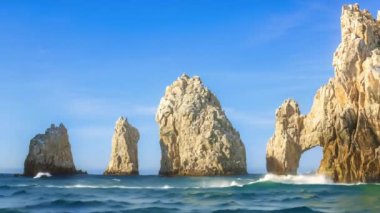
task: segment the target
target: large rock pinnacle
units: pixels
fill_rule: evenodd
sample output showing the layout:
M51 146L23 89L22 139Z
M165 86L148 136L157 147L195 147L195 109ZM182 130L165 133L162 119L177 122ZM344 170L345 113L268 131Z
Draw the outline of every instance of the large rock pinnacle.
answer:
M121 116L116 123L115 129L112 141L112 149L111 158L108 167L104 173L106 175L139 175L138 164L138 149L137 144L140 136L138 130L134 127L128 123L127 119Z
M219 102L213 93L206 88L199 77L190 77L184 74L166 89L165 95L161 100L156 116L156 120L160 128L160 141L162 153L160 175L182 175L195 176L218 175L233 175L246 174L246 161L245 148L240 138L239 133L235 130L223 111Z
M46 130L45 134L38 134L30 141L29 152L24 164L24 176L34 176L40 172L47 172L53 175L68 175L77 173L73 160L67 130L62 123L57 128L53 123L51 127Z
M342 40L334 55L333 62L335 70L335 77L317 91L310 113L304 116L300 114L297 104L290 100L285 102L276 112L276 127L274 135L270 140L267 146L267 166L268 172L279 174L295 174L297 171L299 159L303 152L316 146L321 146L323 150L323 157L318 172L326 175L338 182L367 182L380 181L380 22L375 20L367 10L360 10L358 4L343 6L341 20Z

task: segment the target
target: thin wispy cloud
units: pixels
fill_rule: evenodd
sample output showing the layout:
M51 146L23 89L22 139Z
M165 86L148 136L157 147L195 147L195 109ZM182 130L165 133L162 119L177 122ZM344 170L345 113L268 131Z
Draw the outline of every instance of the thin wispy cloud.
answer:
M259 113L240 110L230 107L225 107L224 109L227 115L232 121L242 123L240 124L247 125L253 127L272 127L274 124L273 112L271 116L270 114L264 115L263 113Z
M119 114L121 116L154 116L156 111L156 106L150 105L135 104L116 99L97 98L91 97L82 97L80 98L75 98L68 101L64 108L65 108L66 112L72 115L77 116L85 116L89 117L104 116L111 116L115 114Z
M302 7L297 11L290 13L273 13L264 18L259 20L260 27L255 27L249 39L249 45L252 46L267 44L269 42L282 38L287 34L292 33L296 33L295 29L314 21L315 13L324 12L328 9L325 6L317 2L301 1L297 3ZM315 23L313 24L318 27L323 26L325 30L327 26L325 23L322 25ZM330 26L326 29L330 29L332 25L328 25ZM331 29L336 29L335 27Z
M112 136L114 127L111 125L89 125L85 126L82 126L70 129L70 133L73 137L74 136L78 138L90 140L108 137L110 138Z
M267 18L267 21L262 25L265 26L254 30L253 36L249 40L249 45L254 46L267 43L273 40L277 39L281 37L288 32L296 27L300 26L304 23L299 20L304 20L308 16L307 12L298 12L293 14L281 15L273 15Z

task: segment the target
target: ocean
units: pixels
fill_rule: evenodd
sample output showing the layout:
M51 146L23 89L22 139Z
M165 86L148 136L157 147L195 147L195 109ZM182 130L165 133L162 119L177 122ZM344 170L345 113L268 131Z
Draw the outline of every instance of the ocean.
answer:
M289 176L257 175L226 177L176 177L142 176L122 177L94 175L82 175L66 177L28 178L5 175L0 175L0 212L361 212L380 212L380 184L335 184L322 176L312 175Z

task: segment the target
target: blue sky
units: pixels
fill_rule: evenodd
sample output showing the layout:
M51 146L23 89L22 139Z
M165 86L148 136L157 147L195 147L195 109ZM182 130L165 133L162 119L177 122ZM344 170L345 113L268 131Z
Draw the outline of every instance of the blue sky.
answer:
M0 172L21 172L30 141L37 133L43 133L50 124L63 122L68 129L76 166L93 173L100 173L105 169L109 159L114 125L120 115L128 117L129 121L140 130L139 153L140 170L142 174L156 174L159 169L160 153L158 127L154 120L155 111L167 85L171 84L181 73L201 76L204 84L216 94L235 128L239 131L246 146L249 173L265 173L265 147L274 130L274 112L286 98L295 98L299 103L304 114L309 111L316 90L333 76L332 55L340 40L340 14L342 5L351 1L306 1L298 0L276 1L245 0L213 1L182 0L170 1L68 1L21 1L5 0L0 2L0 157ZM301 169L306 171L315 168L321 157L320 150L311 150L302 158ZM375 15L376 9L380 9L380 1L358 1L362 8L367 8Z

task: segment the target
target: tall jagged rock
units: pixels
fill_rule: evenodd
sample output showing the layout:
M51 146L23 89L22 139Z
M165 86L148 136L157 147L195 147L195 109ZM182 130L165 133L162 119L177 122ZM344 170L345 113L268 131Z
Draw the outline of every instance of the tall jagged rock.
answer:
M205 176L218 175L233 175L246 174L246 157L244 144L241 141L239 133L235 130L223 111L219 102L213 93L204 86L200 78L196 76L191 78L184 74L170 86L166 88L165 96L161 100L156 116L156 121L158 122L160 130L160 141L162 153L160 175L167 175Z
M284 103L276 112L275 136L270 141L267 147L267 163L268 171L273 173L280 174L296 174L297 172L299 160L303 149L301 147L302 143L300 143L300 136L299 134L302 122L302 118L300 115L300 111L298 105L294 100L288 99Z
M121 116L116 123L115 129L112 141L112 149L111 158L108 167L104 173L106 175L139 175L138 164L138 149L137 144L140 136L138 131L136 128L129 124L127 119Z
M79 173L76 169L74 164L68 135L67 130L63 124L60 124L58 128L52 123L51 127L46 130L45 134L38 134L30 141L29 152L24 164L24 176L34 176L40 172L48 172L53 175L67 175Z
M356 4L343 7L341 19L342 40L334 55L333 64L335 71L335 77L330 79L328 83L317 91L310 113L306 115L301 115L297 103L292 100L288 100L276 111L276 127L274 135L270 140L267 146L267 168L268 172L279 174L296 174L300 157L303 152L316 146L321 146L323 150L323 157L318 172L326 175L338 182L367 182L380 181L380 22L375 20L367 10L360 11L359 6Z

